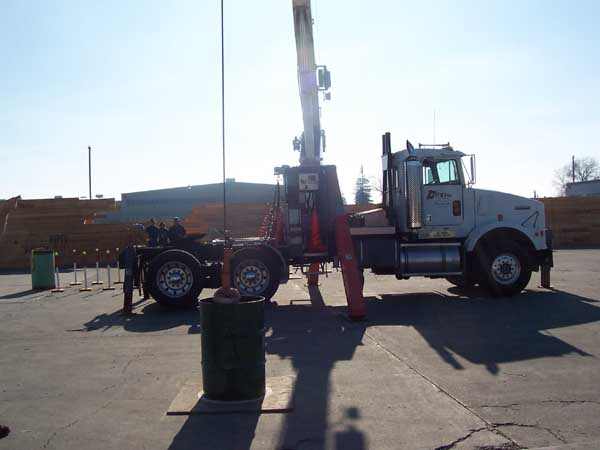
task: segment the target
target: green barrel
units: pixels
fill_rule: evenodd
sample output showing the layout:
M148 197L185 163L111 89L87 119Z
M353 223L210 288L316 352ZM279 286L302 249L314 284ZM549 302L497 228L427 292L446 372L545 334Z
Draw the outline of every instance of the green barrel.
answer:
M47 289L51 289L55 288L55 268L54 251L50 250L33 250L31 256L31 267L32 289L36 290Z
M240 303L230 304L214 303L211 298L201 300L202 327L201 336L203 387L204 393L208 399L226 401L239 401L259 398L265 395L264 297L252 296L242 296Z

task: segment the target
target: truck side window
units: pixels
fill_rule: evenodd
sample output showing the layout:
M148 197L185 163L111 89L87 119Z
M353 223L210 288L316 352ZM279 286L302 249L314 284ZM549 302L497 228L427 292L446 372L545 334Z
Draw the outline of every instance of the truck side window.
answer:
M425 185L456 184L460 184L460 180L455 160L445 160L441 161L425 160L423 163L423 181Z

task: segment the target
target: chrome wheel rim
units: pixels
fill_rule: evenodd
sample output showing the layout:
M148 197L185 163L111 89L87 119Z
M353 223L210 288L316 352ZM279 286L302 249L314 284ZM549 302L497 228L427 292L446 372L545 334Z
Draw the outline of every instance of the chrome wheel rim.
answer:
M521 275L521 265L517 257L512 254L500 254L493 260L491 271L493 279L498 283L504 285L510 285L515 283Z
M265 291L269 284L270 280L270 273L268 268L262 261L255 259L250 259L244 261L236 266L234 273L234 285L241 293L257 295Z
M184 263L177 261L170 261L162 265L157 273L156 279L158 288L162 293L171 298L179 298L183 297L189 293L193 285L194 280L191 269Z

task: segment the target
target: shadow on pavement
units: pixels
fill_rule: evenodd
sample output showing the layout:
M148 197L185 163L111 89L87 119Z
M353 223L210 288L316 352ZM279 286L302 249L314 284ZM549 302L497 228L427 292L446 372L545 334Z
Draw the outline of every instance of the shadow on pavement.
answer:
M24 297L37 293L43 293L49 291L47 290L39 290L29 289L27 290L2 296L0 296L0 300L7 299L15 299Z
M189 326L188 334L195 334L200 333L200 316L199 312L196 308L178 309L169 309L163 307L153 301L145 305L132 316L123 316L120 310L107 314L101 314L84 324L85 328L76 331L95 331L100 330L105 331L113 327L121 327L127 331L139 333L160 331L179 327L180 326ZM141 304L145 300L141 300L133 305L135 306Z
M190 450L209 449L246 450L250 449L255 436L256 425L260 416L259 414L229 414L227 415L209 415L189 416L184 425L177 434L168 448L170 450Z
M600 320L600 308L589 304L595 300L556 290L542 292L527 291L515 297L495 299L445 295L441 293L427 293L388 295L367 298L369 319L365 326L392 325L402 325L414 327L443 360L456 369L463 368L453 355L457 354L473 363L484 365L491 374L498 374L498 363L562 355L573 353L583 356L590 355L550 334L546 330L593 322ZM451 288L450 292L463 292Z
M289 305L266 310L268 328L266 336L266 353L291 360L296 376L292 394L293 411L280 416L282 423L275 438L271 438L272 433L267 433L265 439L274 441L260 442L260 447L282 450L319 450L331 447L331 443L326 446L327 431L330 426L328 422L330 386L330 374L336 362L352 359L357 346L361 344L363 331L349 326L345 320L331 315L328 310L307 305ZM235 414L223 416L190 416L173 440L168 450L180 450L206 448L240 450L250 449L255 438L255 429L259 416ZM367 447L365 434L355 425L361 413L357 407L351 407L346 410L342 429L331 436L337 450L363 450Z
M272 439L272 429L260 436L256 436L259 414L245 414L189 416L168 449L177 450L204 448L246 450L258 439L257 446L282 450L299 449L319 450L334 446L338 450L362 450L368 447L366 436L356 425L361 412L355 407L347 408L341 431L328 434L334 424L330 423L330 373L338 362L351 360L369 327L390 325L414 327L443 360L456 369L462 369L460 362L452 355L456 354L471 362L485 366L490 373L497 374L501 363L575 353L585 358L590 355L550 334L547 330L600 321L600 308L591 304L595 300L560 291L526 292L513 298L491 299L483 297L468 297L453 289L454 295L446 293L388 294L367 298L369 321L350 324L344 317L347 307L325 307L306 305L288 305L266 310L267 333L265 338L267 354L290 360L296 375L293 391L293 411L269 422L278 434ZM120 326L130 332L150 332L187 325L191 333L199 333L200 315L197 310L179 311L165 310L155 303L149 303L134 318L124 318L117 313L102 314L85 324L86 330L91 331Z

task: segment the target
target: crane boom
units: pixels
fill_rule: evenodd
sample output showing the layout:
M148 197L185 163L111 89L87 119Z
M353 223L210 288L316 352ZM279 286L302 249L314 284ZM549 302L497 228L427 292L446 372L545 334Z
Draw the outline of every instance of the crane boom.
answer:
M310 0L292 0L294 20L295 37L297 56L298 83L300 92L304 131L302 137L294 140L295 148L300 150L300 165L305 166L320 165L321 159L321 152L324 148L320 119L320 114L318 93L320 89L325 90L329 87L329 75L325 67L323 73L327 73L327 82L317 83L317 66L315 60L315 56L313 36L313 23L311 11Z

